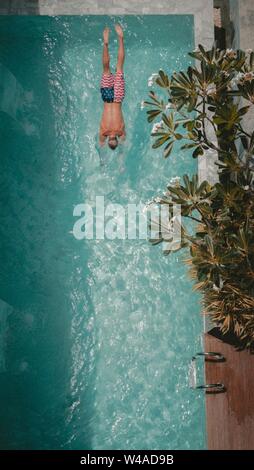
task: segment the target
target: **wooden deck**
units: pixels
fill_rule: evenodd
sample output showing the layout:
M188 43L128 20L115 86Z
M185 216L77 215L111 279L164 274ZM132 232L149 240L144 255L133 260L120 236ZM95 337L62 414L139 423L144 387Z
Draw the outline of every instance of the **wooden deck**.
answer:
M206 394L207 431L208 447L211 450L254 450L254 356L246 351L238 351L230 344L225 343L208 333L205 336L205 351L219 352L225 356L225 362L218 363L206 361L205 365L206 383L210 383L223 382L226 387L226 392L217 394Z

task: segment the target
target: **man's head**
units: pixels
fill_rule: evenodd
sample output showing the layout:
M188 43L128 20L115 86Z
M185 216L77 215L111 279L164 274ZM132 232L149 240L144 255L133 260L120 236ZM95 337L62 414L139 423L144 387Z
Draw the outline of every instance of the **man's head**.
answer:
M115 150L116 149L118 145L118 141L116 136L112 135L113 136L109 136L108 141L108 146L113 150Z

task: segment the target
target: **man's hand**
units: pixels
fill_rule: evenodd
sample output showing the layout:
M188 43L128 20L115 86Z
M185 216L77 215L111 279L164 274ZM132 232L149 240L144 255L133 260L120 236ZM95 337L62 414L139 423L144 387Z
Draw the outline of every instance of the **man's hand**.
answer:
M117 35L120 37L118 38L123 38L123 32L122 28L118 23L116 26L115 24L115 28Z
M99 137L99 142L100 146L104 146L106 141L106 137L103 135L101 131L100 130Z
M125 129L122 134L119 138L119 143L124 143L126 138L126 134Z
M108 45L109 40L109 36L110 30L108 27L106 27L103 32L103 36L104 44Z

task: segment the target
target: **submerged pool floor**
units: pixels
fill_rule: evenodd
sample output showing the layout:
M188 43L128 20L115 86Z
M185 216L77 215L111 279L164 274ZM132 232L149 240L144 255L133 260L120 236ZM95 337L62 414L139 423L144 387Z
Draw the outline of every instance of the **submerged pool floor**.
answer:
M125 30L126 58L126 96L123 107L128 137L123 159L118 153L106 153L102 167L95 143L102 107L99 91L101 68L101 34L105 23L112 26L119 18L85 16L71 17L0 17L0 138L1 142L0 183L1 192L0 229L1 252L0 297L0 412L1 416L0 449L200 449L205 447L204 426L204 398L188 388L187 370L191 357L200 347L201 320L198 296L193 292L180 256L164 257L160 247L152 247L146 240L76 240L73 236L73 208L77 203L88 202L94 206L96 196L105 196L105 203L114 202L122 204L144 202L163 190L171 177L196 171L196 163L187 155L177 150L166 162L159 151L152 151L145 111L140 109L140 102L147 97L147 78L161 68L169 72L188 66L187 52L193 48L193 16L146 16L120 18ZM116 36L112 33L110 52L115 58L117 47Z

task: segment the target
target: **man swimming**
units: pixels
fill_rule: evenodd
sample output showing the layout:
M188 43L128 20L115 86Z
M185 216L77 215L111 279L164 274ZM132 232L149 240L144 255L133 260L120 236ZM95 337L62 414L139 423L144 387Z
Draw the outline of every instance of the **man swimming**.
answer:
M113 150L117 149L118 144L124 140L126 135L125 130L125 125L122 112L122 102L124 98L125 90L125 85L123 72L124 58L124 50L123 31L120 25L116 25L115 29L118 36L118 54L116 72L114 75L110 69L110 60L108 48L109 37L110 29L106 27L103 33L103 38L104 42L103 47L103 55L102 59L103 65L103 72L101 80L101 95L104 102L104 107L100 125L99 140L101 146L107 144Z

